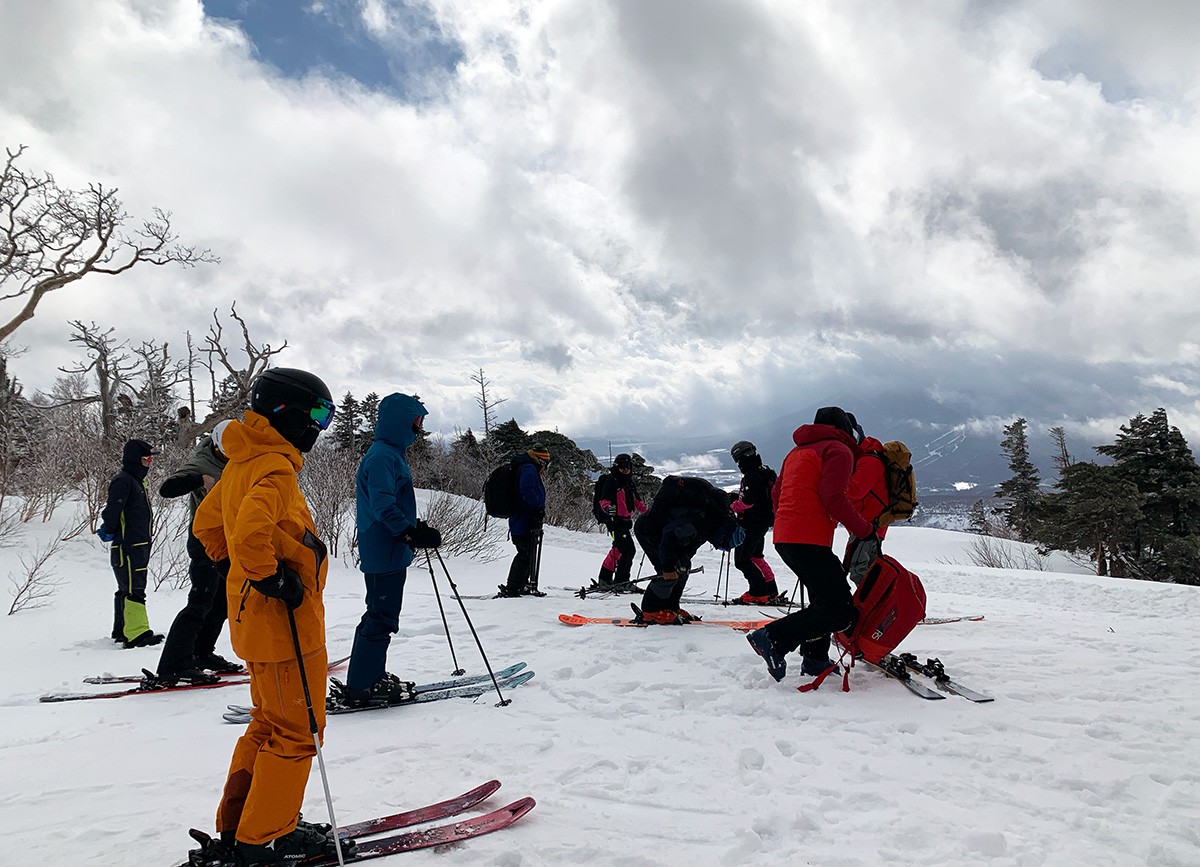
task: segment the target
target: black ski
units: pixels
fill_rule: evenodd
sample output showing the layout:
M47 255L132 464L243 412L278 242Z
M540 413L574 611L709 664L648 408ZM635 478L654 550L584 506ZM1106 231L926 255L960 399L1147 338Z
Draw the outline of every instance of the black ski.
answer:
M878 663L872 663L864 658L860 661L882 672L889 677L899 681L912 692L921 698L929 700L939 700L947 698L944 694L930 688L920 681L915 680L904 664L898 657L888 654Z
M415 694L438 691L483 683L490 683L491 675L483 673L435 682L415 685L412 690ZM495 672L496 679L502 683L527 667L527 663L519 662ZM252 706L230 704L226 706L230 712L249 714L252 710Z
M627 592L644 589L638 584L659 577L658 574L636 578L629 581L602 585L596 582L589 586L583 587L575 591L575 595L582 599L591 595L608 596L623 592ZM705 571L702 564L701 566L688 570L687 575L691 575Z
M373 705L358 707L351 707L339 704L335 701L327 704L326 715L335 715L382 710L455 698L476 698L495 690L489 679L489 681L439 690L420 692L416 693L413 698L393 704ZM514 676L498 681L501 689L511 689L526 683L534 677L535 672L526 670ZM250 714L236 711L227 711L222 717L227 723L246 724L252 720Z
M910 671L916 672L930 678L937 686L945 691L978 703L991 702L994 698L962 685L949 678L941 661L935 658L928 659L924 664L920 663L915 655L910 653L901 653L898 658Z

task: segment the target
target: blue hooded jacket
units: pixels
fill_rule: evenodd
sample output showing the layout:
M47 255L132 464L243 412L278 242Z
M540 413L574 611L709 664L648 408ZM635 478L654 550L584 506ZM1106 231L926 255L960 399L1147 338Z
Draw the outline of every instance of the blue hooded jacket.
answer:
M415 496L410 469L405 458L405 450L417 439L413 426L416 418L427 415L427 410L417 398L402 393L393 393L384 398L379 405L374 440L359 464L356 479L356 516L361 570L366 574L403 570L413 561L412 549L397 537L417 523Z

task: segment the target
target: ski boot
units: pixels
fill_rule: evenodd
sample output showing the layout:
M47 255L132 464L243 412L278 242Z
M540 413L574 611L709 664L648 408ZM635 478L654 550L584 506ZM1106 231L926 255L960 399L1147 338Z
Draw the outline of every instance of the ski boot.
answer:
M747 634L747 640L756 653L765 661L770 675L778 682L782 680L786 674L786 657L777 651L765 627L761 627Z
M196 667L218 674L240 674L247 670L240 664L229 660L215 653L209 653L196 659Z

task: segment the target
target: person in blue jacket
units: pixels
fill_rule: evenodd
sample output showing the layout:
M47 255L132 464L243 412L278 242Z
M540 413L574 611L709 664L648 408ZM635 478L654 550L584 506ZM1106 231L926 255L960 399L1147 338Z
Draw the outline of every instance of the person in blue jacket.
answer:
M508 520L511 540L516 550L505 585L499 585L499 597L517 597L523 595L546 595L537 588L536 562L545 514L546 492L540 475L552 460L548 450L542 443L535 443L523 454L517 455L512 462L517 471L518 508Z
M411 697L413 684L386 672L386 660L391 636L398 631L407 566L413 561L413 549L437 548L442 541L440 532L417 518L413 478L404 454L423 428L427 410L417 397L393 392L379 403L374 439L360 463L356 477L356 515L360 561L366 585L366 610L356 630L343 697L352 706L393 703Z

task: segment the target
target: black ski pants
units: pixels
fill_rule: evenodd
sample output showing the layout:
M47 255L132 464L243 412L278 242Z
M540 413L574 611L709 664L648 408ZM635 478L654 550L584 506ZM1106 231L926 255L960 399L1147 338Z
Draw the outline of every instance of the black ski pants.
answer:
M514 593L524 592L531 585L535 540L535 535L511 535L511 540L516 549L516 553L511 563L506 584L508 591Z
M799 578L808 593L809 602L807 607L770 623L766 628L773 645L780 653L785 654L800 648L803 656L821 660L828 656L832 632L841 630L850 625L855 615L851 593L840 562L829 546L794 543L776 543L775 548L782 560Z
M214 654L216 642L227 618L227 605L224 581L208 556L190 558L189 571L191 585L186 604L173 621L165 641L156 672L162 677L169 677L185 669L194 667L196 660Z

